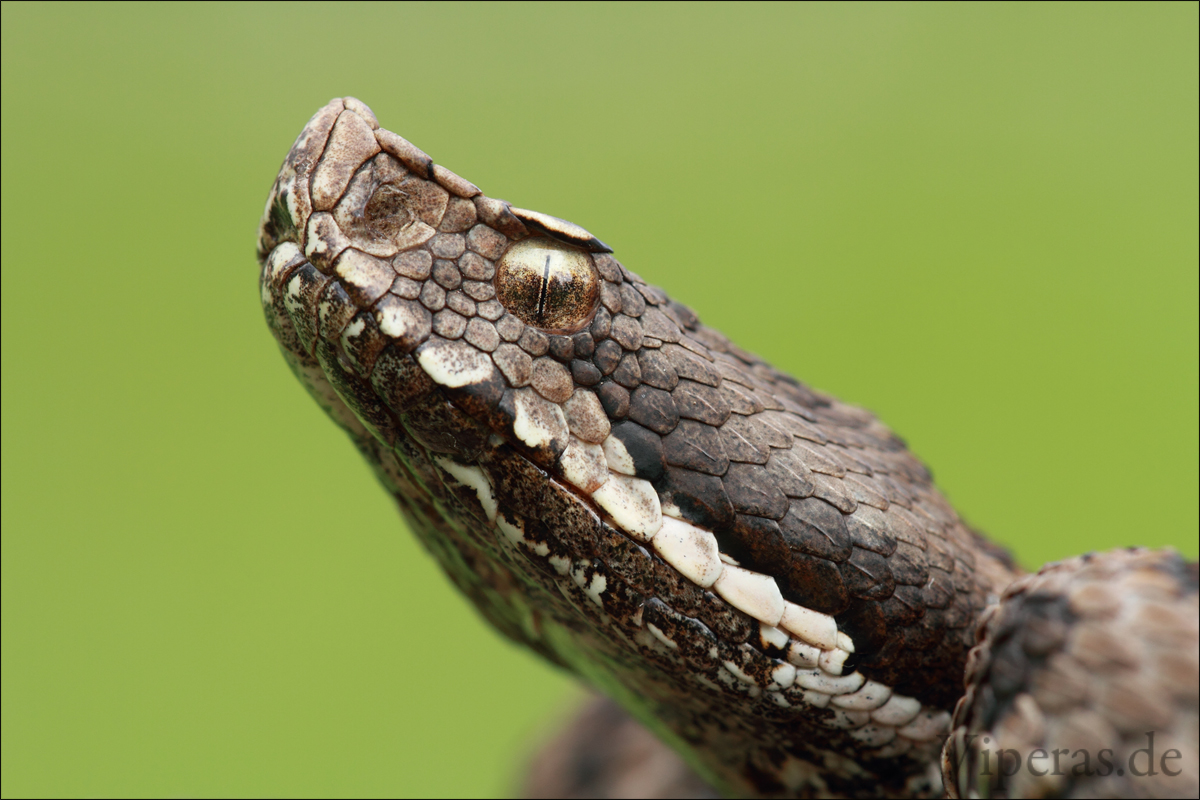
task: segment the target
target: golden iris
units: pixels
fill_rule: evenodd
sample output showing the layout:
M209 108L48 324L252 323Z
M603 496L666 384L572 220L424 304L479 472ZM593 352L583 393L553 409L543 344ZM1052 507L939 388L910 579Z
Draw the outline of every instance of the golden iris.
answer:
M571 333L579 330L591 321L599 298L599 279L589 254L543 237L533 237L516 243L510 247L500 260L496 271L495 284L498 299L508 311L526 323L550 333Z

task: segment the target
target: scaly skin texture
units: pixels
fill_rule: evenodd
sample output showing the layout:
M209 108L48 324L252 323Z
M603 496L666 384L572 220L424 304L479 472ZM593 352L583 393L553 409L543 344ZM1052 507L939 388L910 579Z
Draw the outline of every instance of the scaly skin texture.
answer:
M815 391L752 356L616 261L602 242L574 224L491 199L379 123L360 100L336 99L313 116L289 153L267 203L259 237L262 297L268 323L297 377L363 453L421 541L494 627L599 688L678 752L710 784L726 794L774 796L936 796L942 791L939 761L978 619L1018 573L1007 555L965 526L900 440L870 414Z

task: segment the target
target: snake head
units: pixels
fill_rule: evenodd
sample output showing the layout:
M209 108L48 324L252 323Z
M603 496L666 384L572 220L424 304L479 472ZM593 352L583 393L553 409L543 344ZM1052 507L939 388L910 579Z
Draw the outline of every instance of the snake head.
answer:
M268 322L296 375L366 456L418 535L457 584L500 630L596 682L644 719L653 719L726 765L709 775L734 792L747 790L746 775L809 775L796 759L822 761L829 746L870 759L909 758L890 779L923 772L958 695L972 621L992 590L988 556L974 557L972 535L931 485L929 473L875 417L812 390L738 347L613 258L610 248L579 225L493 199L378 123L361 101L341 97L316 113L293 144L269 196L259 231L262 300ZM764 748L744 746L755 737L779 764L749 768Z

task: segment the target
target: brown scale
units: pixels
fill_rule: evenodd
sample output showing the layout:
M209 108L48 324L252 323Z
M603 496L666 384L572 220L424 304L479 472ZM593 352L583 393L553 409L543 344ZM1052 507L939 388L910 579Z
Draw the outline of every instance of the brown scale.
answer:
M933 487L928 470L873 416L818 393L745 352L615 260L605 245L578 226L487 197L402 138L381 128L363 103L347 97L320 109L296 140L273 187L258 239L267 321L301 381L361 449L422 540L457 585L499 630L595 683L661 732L710 781L732 794L885 796L930 795L941 789L931 772L936 742L891 756L826 725L842 712L808 706L795 686L786 707L763 693L783 655L758 636L758 622L693 583L599 516L593 502L558 477L566 432L530 449L511 432L519 408L554 428L556 403L569 407L587 386L643 478L685 519L714 532L723 553L774 579L786 599L832 616L854 642L853 669L935 708L950 709L961 695L967 650L984 606L1014 575L1010 558L965 527ZM435 456L484 469L503 519L524 523L524 541L515 544L493 528L477 494L434 465ZM417 362L457 347L479 354L470 382L452 387L436 384ZM1029 704L991 691L975 718L992 720ZM1063 639L1035 633L1021 652L1045 651ZM721 664L727 661L758 684L758 694ZM1013 672L1001 647L991 672ZM584 588L603 577L600 607ZM674 650L648 635L648 623L676 644ZM1194 660L1172 669L1194 677ZM1119 711L1130 706L1115 694L1108 704Z

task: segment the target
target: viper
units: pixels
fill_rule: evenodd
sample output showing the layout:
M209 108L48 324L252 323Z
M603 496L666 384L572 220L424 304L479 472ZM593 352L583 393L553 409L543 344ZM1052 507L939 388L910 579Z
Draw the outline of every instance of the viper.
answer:
M294 374L367 460L413 531L453 582L497 630L595 687L608 699L549 749L531 786L546 793L616 794L632 763L661 765L638 792L817 797L1050 796L1197 796L1198 782L1198 568L1175 552L1134 549L1085 555L1024 575L1007 553L964 523L902 441L871 414L810 388L740 347L618 261L604 242L576 224L489 197L378 122L366 104L347 96L320 108L297 137L269 194L258 237L261 299L268 324ZM1137 760L1149 735L1153 752L1148 769Z

